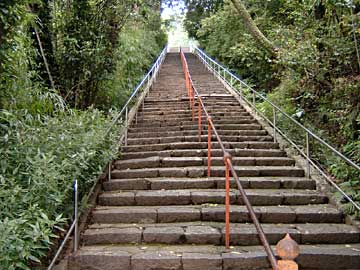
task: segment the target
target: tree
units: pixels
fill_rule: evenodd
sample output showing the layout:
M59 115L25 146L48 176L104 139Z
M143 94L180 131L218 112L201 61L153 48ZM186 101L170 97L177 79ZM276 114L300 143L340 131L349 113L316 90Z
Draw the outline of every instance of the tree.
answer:
M187 9L186 15L186 19L184 23L185 28L191 38L196 38L197 31L201 28L201 21L217 11L223 4L224 0L185 0L186 9Z
M259 29L251 17L245 6L242 2L241 0L231 0L232 3L239 14L242 21L249 32L256 41L257 44L264 49L270 53L274 56L277 57L277 53L278 49L272 42L265 37L265 36Z

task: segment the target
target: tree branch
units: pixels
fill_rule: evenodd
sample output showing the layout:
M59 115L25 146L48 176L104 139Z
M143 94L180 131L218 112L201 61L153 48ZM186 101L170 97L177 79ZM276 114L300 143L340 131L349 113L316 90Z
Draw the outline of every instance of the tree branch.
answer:
M44 62L45 68L48 74L50 82L52 89L55 89L55 86L52 75L51 74L49 66L46 58L42 44L39 33L38 32L36 22L35 22L33 27L35 32L36 37L39 47L41 56L42 56ZM30 6L27 6L28 9L30 13L34 13L33 12Z
M46 70L48 74L52 89L55 89L55 85L51 74L47 60L44 52L43 48L38 31L36 26L34 26L34 29L38 43L40 50L40 52L42 56Z
M278 55L277 53L278 49L271 41L267 39L263 33L261 32L252 19L246 8L242 2L241 0L231 0L232 3L239 14L244 24L248 31L255 40L257 44L275 57L279 56Z

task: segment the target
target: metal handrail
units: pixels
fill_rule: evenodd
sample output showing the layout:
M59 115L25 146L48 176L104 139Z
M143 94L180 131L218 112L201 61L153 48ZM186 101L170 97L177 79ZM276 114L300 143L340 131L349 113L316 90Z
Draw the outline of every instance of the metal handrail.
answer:
M142 87L146 84L145 90L148 91L150 87L156 78L162 64L165 59L168 47L167 45L166 45L154 63L151 68L135 88L125 104L117 115L114 117L105 134L104 139L106 139L112 129L118 121L125 112L125 130L123 131L125 134L125 145L127 144L128 112L128 108L131 103ZM79 242L78 235L78 217L79 219L78 210L78 184L75 180L74 189L74 219L72 223L54 257L46 270L51 270L54 266L57 260L65 246L72 233L74 232L74 251L76 251L78 247ZM93 192L97 184L96 181L86 196L88 199ZM111 162L110 160L108 170L109 168L108 177L112 176L111 175Z
M208 56L205 52L198 48L195 48L195 53L208 69L219 76L231 89L239 93L241 98L259 114L273 127L274 133L274 141L276 141L276 131L280 134L292 145L293 145L306 160L306 176L310 179L310 164L337 190L360 212L360 205L356 202L337 185L322 168L311 159L309 142L311 138L313 138L326 147L333 153L339 157L349 165L360 171L360 166L333 147L313 132L300 123L263 95L251 87L223 66ZM306 148L305 152L278 127L277 122L277 113L281 113L294 124L302 129L306 135ZM257 96L258 97L272 106L273 112L273 119L271 120L259 110L256 107L255 101ZM243 92L234 87L234 80L238 82L253 94L253 100L249 101L242 93ZM226 78L226 74L230 75L230 83Z
M229 248L229 227L230 197L229 193L230 187L230 175L229 170L230 170L240 192L244 203L254 224L261 241L273 270L279 270L278 263L267 239L260 223L241 183L231 161L231 155L227 152L221 139L204 104L201 96L197 90L191 78L185 56L182 50L180 49L181 56L188 93L189 94L190 106L192 110L193 120L194 118L194 92L198 100L199 106L199 140L201 140L201 122L202 114L200 108L204 111L208 124L208 177L210 177L210 167L211 161L210 157L211 137L210 128L212 129L224 155L224 161L226 168L225 172L226 178L226 197L225 201L226 207L226 213L225 217L226 221L226 247Z

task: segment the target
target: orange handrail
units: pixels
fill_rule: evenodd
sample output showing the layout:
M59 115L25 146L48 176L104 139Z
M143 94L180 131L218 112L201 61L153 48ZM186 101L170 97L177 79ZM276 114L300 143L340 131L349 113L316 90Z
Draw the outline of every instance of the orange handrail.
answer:
M183 67L187 90L189 95L190 106L192 111L192 116L194 120L194 94L196 94L198 103L198 118L199 140L201 140L201 131L202 127L200 117L201 119L203 111L205 115L208 123L208 178L211 174L211 131L213 131L223 153L225 169L225 176L226 180L225 185L226 190L225 205L225 242L226 248L230 248L230 172L233 177L237 185L245 205L254 224L259 236L261 242L264 247L266 253L273 270L280 270L278 262L271 248L253 208L239 179L232 163L231 159L232 159L231 155L227 152L222 141L204 104L201 97L195 87L190 74L185 56L182 50L180 48L181 59Z

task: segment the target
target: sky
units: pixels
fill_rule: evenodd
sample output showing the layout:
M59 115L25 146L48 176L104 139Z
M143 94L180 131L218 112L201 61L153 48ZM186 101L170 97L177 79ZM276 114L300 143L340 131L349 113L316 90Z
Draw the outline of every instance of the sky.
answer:
M162 15L162 19L165 20L177 15L179 17L173 22L173 26L172 28L168 33L168 42L170 47L189 47L189 43L190 43L188 36L183 26L182 21L181 7L173 8L165 7L163 10Z

